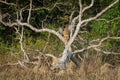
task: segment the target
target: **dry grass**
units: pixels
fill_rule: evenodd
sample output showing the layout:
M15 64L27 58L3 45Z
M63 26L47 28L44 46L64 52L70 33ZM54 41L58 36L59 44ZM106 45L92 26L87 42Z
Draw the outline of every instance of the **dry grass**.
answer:
M47 68L45 67L47 66L43 66L42 68L39 68L33 67L27 70L25 70L18 65L14 66L0 66L0 80L120 80L120 66L119 64L115 65L112 65L108 63L103 63L100 56L96 55L94 56L89 56L85 58L83 62L81 62L80 67L77 67L73 64L75 63L70 62L69 66L66 70L56 71L57 72L53 71L52 71ZM12 60L14 59L9 58ZM2 63L1 60L0 63ZM5 63L5 60L4 61Z

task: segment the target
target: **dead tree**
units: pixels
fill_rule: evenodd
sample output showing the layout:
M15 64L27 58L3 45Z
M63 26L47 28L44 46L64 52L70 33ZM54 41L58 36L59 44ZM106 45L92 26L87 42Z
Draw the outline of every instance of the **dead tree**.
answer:
M73 58L72 60L71 57L72 55L78 53L78 52L82 52L84 51L92 48L97 51L102 52L106 54L120 54L120 53L111 52L107 52L100 49L99 46L101 46L102 42L103 42L108 39L120 39L120 37L111 37L109 36L102 39L92 40L91 43L95 41L99 44L92 44L88 45L88 47L78 50L72 51L72 47L71 49L72 44L75 40L79 32L84 25L92 21L97 19L98 18L103 14L109 9L119 2L119 0L116 0L109 5L101 11L98 13L93 17L91 17L87 19L83 19L83 16L82 16L86 10L90 9L94 4L94 0L91 0L91 1L90 5L89 5L85 7L83 7L82 2L82 0L79 0L79 14L77 16L73 17L74 13L73 11L70 17L70 23L67 27L68 32L65 32L65 36L63 33L63 36L58 32L54 30L46 28L38 29L31 25L29 21L31 16L32 4L32 0L30 0L30 5L28 11L29 9L28 17L26 22L22 22L20 19L16 19L16 21L11 23L5 22L3 20L3 16L4 15L0 14L0 23L1 23L6 26L12 27L19 26L26 27L38 33L39 32L47 32L55 35L64 43L64 47L65 47L62 53L62 56L59 58L58 58L51 54L47 54L47 56L49 56L53 57L54 61L53 62L53 69L59 68L60 69L65 69L70 61L76 62L77 61ZM8 4L8 3L4 1L0 1L2 3ZM57 3L51 8L54 9L54 7L58 4L60 3ZM13 6L16 4L9 3L9 5L13 5ZM21 12L20 14L22 14ZM64 34L64 31L63 32Z

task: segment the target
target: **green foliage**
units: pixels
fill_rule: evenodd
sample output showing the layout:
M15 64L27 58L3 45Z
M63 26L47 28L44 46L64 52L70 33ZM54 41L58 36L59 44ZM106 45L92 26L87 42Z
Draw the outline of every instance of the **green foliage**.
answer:
M5 30L5 27L1 26L0 27L0 31Z
M92 27L93 25L92 30L92 34L97 37L99 36L100 37L106 36L107 31L110 29L108 24L107 24L103 21L97 21L93 22L93 23Z
M92 24L93 27L91 28L93 28L92 31L94 35L95 33L95 37L97 35L102 37L107 35L108 34L113 36L117 36L115 35L118 34L120 31L120 30L117 26L118 23L119 25L120 21L120 17L119 19L120 15L118 14L119 12L118 11L118 7L116 6L114 7L109 10L104 14L102 15L104 16L100 17L100 19L104 19L106 20L102 20L94 21Z

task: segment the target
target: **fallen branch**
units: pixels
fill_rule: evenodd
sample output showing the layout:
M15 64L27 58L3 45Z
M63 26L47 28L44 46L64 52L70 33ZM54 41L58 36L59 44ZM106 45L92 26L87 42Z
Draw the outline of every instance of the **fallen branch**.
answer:
M0 67L9 66L15 66L19 64L17 63L11 63L7 62L9 63L0 65Z

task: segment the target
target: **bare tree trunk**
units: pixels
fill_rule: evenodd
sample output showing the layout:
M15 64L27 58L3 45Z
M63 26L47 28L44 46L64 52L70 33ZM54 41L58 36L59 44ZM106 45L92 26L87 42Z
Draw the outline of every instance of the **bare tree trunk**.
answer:
M65 69L66 68L68 63L70 62L72 54L71 46L65 45L65 48L63 52L61 57L58 59L58 63L57 63L53 65L53 69L57 69L55 68L60 69Z

